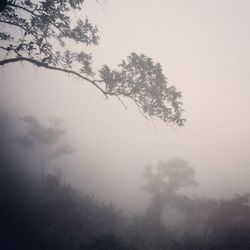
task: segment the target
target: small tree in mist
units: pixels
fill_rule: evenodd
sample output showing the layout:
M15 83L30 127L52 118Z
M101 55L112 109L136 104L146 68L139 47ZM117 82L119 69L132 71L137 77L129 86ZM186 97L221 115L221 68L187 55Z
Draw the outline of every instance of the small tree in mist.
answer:
M195 172L193 168L188 165L186 161L180 158L174 158L166 162L160 161L155 169L150 166L146 166L143 176L146 182L143 188L147 192L152 195L152 200L147 212L147 216L152 219L156 223L160 223L162 215L164 209L167 204L174 204L186 210L192 209L192 202L185 195L181 195L178 191L183 188L185 188L197 185L195 178Z
M183 111L181 101L180 103L181 93L173 86L168 84L167 79L159 63L154 63L152 59L143 54L132 53L120 64L116 70L111 70L106 64L101 68L97 77L91 65L92 61L92 54L86 52L86 46L98 45L99 39L97 27L92 24L88 19L77 19L76 14L82 15L82 10L85 4L85 0L73 0L69 1L65 0L42 0L38 1L28 0L2 0L0 8L0 22L1 26L0 37L1 44L0 45L0 65L6 65L10 63L21 62L29 62L36 66L73 75L89 83L98 89L105 97L114 96L118 98L123 97L131 99L136 105L141 113L148 117L155 117L159 118L167 124L182 126L185 120L182 116ZM71 43L73 46L66 46Z
M62 121L59 119L53 120L51 126L46 126L41 124L35 117L31 116L24 116L21 120L26 123L27 127L27 135L16 136L11 138L11 141L20 145L26 148L33 149L37 151L40 162L41 173L42 177L42 184L45 185L45 169L49 163L48 161L67 154L72 154L73 150L70 144L59 145L61 140L65 135L66 131L62 126Z

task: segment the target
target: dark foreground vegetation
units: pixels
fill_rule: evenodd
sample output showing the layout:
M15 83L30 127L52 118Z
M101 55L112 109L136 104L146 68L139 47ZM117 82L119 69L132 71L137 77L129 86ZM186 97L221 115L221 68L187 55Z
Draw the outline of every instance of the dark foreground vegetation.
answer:
M77 249L96 250L119 250L124 249L147 250L162 249L182 250L207 249L212 250L250 249L250 204L248 195L240 195L228 200L213 200L197 198L191 198L178 191L190 185L196 185L194 178L194 171L182 160L177 158L164 163L160 162L155 172L149 166L144 170L145 184L144 188L152 197L151 202L146 210L138 215L129 217L113 206L102 203L90 195L76 189L57 175L47 173L44 182L41 181L41 176L32 174L30 170L32 166L25 166L17 153L13 153L13 147L8 141L7 133L3 132L1 136L0 201L0 250L28 249L47 250L73 250ZM178 212L182 219L182 223L176 231L168 222L168 213L171 209ZM4 128L1 123L2 133Z

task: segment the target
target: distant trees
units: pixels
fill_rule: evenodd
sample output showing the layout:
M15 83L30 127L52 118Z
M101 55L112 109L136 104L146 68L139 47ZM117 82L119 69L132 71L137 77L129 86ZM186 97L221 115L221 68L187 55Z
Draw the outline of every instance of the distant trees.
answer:
M144 188L146 191L152 194L162 192L162 193L167 192L171 192L178 191L179 189L197 185L195 178L195 172L193 168L189 166L187 162L180 158L177 157L172 159L165 162L161 161L159 162L157 167L154 169L149 165L145 167L145 171L143 175L146 181Z
M180 158L174 158L166 162L160 161L157 166L154 170L151 166L146 166L143 176L146 182L144 186L144 190L150 194L151 194L152 198L150 205L147 212L150 219L150 216L155 223L160 223L163 211L166 205L176 205L180 208L186 210L190 210L192 206L192 203L189 198L176 192L180 190L180 189L188 187L197 185L195 178L195 172L193 168L188 165L186 161Z
M20 167L18 158L13 154L4 154L6 161L0 163L0 249L56 250L104 250L108 249L119 250L160 250L164 249L175 250L191 250L195 249L206 250L243 250L250 249L250 195L241 195L225 200L211 200L204 198L190 198L180 194L181 189L195 184L192 168L179 158L165 162L159 163L157 168L146 170L148 177L145 188L151 190L152 200L148 207L152 207L152 202L157 201L155 194L164 193L164 207L171 203L177 211L179 207L185 209L190 227L186 230L180 227L180 232L172 229L168 224L161 221L152 220L152 215L149 210L133 216L124 216L121 211L112 205L108 205L97 200L92 196L76 189L64 180L50 174L46 178L44 191L38 188L38 182L33 182ZM179 166L177 173L173 174L174 166ZM28 171L32 165L28 162L25 166ZM161 179L166 185L159 185ZM14 161L9 159L15 157Z
M151 117L157 117L166 123L180 126L184 125L185 120L182 116L183 110L181 100L181 93L177 91L175 87L167 83L167 79L163 73L161 65L145 55L133 53L119 65L117 70L111 70L106 64L101 68L97 77L91 66L92 60L92 55L84 51L86 46L98 45L99 39L97 27L92 24L87 18L83 19L79 19L75 18L77 11L80 16L85 3L85 0L73 0L69 1L65 0L42 0L38 1L28 0L9 0L7 1L1 1L0 12L0 22L1 26L0 37L1 44L0 45L0 65L6 65L10 63L21 62L29 62L36 66L52 70L59 71L73 75L95 86L100 92L106 96L125 97L131 99L135 103L142 114ZM69 42L75 46L68 46Z
M28 178L24 175L20 176L18 173L18 166L11 166L13 171L4 178L9 182L2 182L2 175L0 175L0 196L1 200L0 213L0 247L5 250L9 249L13 250L22 249L31 250L35 249L40 250L51 250L55 249L62 250L72 250L87 249L92 250L99 249L128 250L127 244L115 231L116 225L122 218L121 214L114 206L108 205L98 201L93 197L75 189L64 181L56 181L53 189L49 189L47 181L44 188L49 192L44 192L37 187L38 183L31 184ZM29 186L29 188L24 187L24 184Z
M224 245L230 247L230 245L234 245L235 248L246 249L250 247L250 241L247 235L249 235L250 231L250 194L246 194L244 195L238 195L230 199L217 201L216 205L208 218L207 226L210 230L210 235L218 242L223 241Z
M168 235L163 238L169 237L168 241L163 244L171 249L181 249L185 250L190 249L220 249L224 250L239 249L248 249L250 246L250 241L248 236L250 232L250 194L236 196L230 199L219 200L196 197L191 197L178 192L185 188L197 185L195 178L195 171L183 159L175 158L165 162L159 162L158 166L154 168L147 166L144 173L145 183L144 188L152 197L151 201L144 215L141 219L136 221L135 225L142 230L147 237L149 245L156 245L163 241L159 235ZM179 229L179 238L169 232L169 225L162 222L163 209L173 207L180 215L183 214L182 221L182 228ZM156 232L157 236L153 233Z
M38 153L38 158L40 162L41 173L42 179L42 184L45 185L45 178L46 174L45 171L49 164L49 160L68 154L70 154L74 151L70 144L66 144L60 145L60 141L65 136L66 130L62 126L62 120L58 119L51 121L51 126L42 125L35 117L31 116L26 116L21 119L20 117L21 121L25 122L27 126L27 134L24 135L11 137L11 141L22 146L26 148L33 149Z
M132 245L129 244L122 239L117 236L113 233L108 233L103 235L102 235L99 237L98 237L93 241L89 244L83 247L82 249L91 250L132 250L136 250L136 248Z

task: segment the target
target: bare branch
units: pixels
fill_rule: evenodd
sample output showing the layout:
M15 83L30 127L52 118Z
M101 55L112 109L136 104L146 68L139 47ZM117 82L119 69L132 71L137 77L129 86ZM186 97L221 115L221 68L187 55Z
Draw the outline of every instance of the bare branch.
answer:
M14 22L10 22L5 20L0 20L0 23L3 23L18 27L22 29L27 32L29 32L29 30L19 24L15 22L14 24Z
M17 57L15 58L11 58L0 61L0 67L2 64L2 66L6 64L18 62L24 61L29 62L37 66L37 67L41 67L52 70L60 71L65 73L69 73L89 82L101 91L102 94L107 98L108 98L108 94L99 86L97 85L95 81L83 76L79 73L72 70L70 70L53 66L51 66L45 63L43 63L37 60L32 58L21 57Z
M117 98L120 102L124 108L126 111L127 109L127 107L123 101L118 94Z
M0 49L7 51L9 51L9 48L1 46L0 45Z

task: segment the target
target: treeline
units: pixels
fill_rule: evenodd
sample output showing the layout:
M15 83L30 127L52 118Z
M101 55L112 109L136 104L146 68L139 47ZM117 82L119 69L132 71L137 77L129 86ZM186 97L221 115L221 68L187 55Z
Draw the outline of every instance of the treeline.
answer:
M249 196L239 196L229 200L220 201L201 199L193 199L179 195L174 196L165 205L165 209L172 208L183 214L183 228L177 232L173 230L162 220L161 212L157 218L154 213L159 212L154 198L146 211L140 215L129 218L125 216L114 206L97 201L94 197L77 190L59 177L48 174L44 186L37 180L31 179L27 173L18 170L18 166L13 166L8 158L2 161L1 172L1 199L0 222L1 229L0 240L0 249L6 250L23 249L57 249L61 250L76 249L96 250L121 249L149 250L154 249L212 249L250 249L250 217Z
M39 177L30 173L31 166L24 166L12 150L2 143L1 148L0 183L0 250L28 249L47 250L152 250L186 250L191 249L212 250L250 249L250 195L240 195L228 200L213 200L197 198L192 198L181 193L181 189L196 184L193 169L182 159L176 158L166 162L160 162L156 168L146 166L144 175L145 181L144 189L151 195L151 201L147 209L140 214L128 217L112 205L98 201L92 196L76 189L59 176L46 173L44 183ZM174 229L168 222L168 213L171 209L181 216L181 227ZM3 140L5 134L1 134Z

